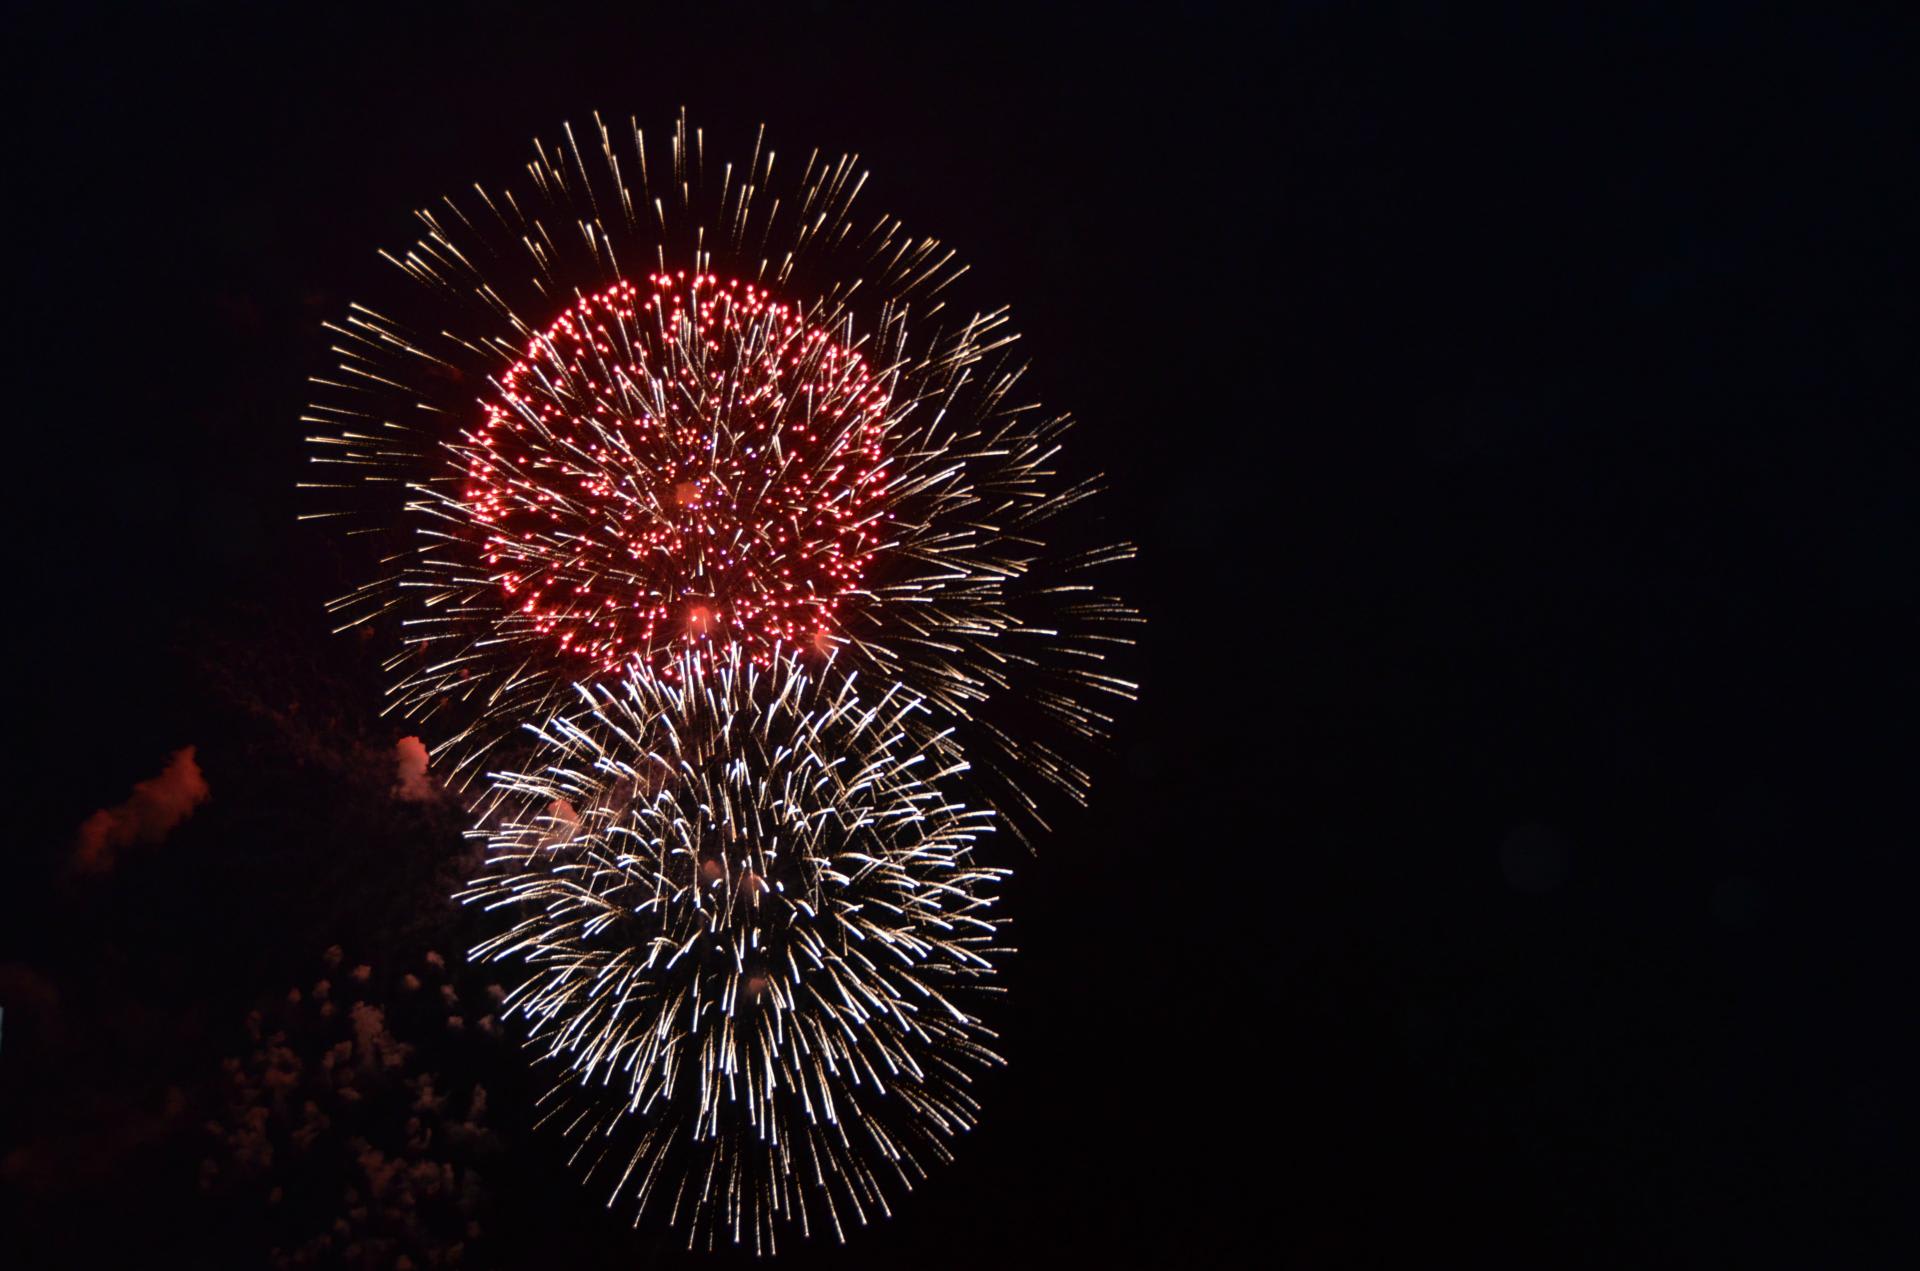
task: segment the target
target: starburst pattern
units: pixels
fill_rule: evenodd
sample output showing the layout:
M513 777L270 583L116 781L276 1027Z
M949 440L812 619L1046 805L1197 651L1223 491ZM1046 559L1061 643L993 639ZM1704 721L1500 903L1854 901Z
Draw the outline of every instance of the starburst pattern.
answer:
M965 766L913 745L911 722L925 707L898 684L864 697L834 660L812 670L793 652L777 651L764 667L737 644L718 657L684 652L669 677L632 662L617 685L577 689L578 707L536 729L547 763L539 772L497 775L497 823L483 832L490 865L461 898L517 917L473 952L477 958L525 960L530 976L507 996L506 1012L527 1018L536 1051L560 1072L547 1117L579 1140L578 1157L642 1212L657 1204L708 1244L719 1234L771 1251L782 1224L807 1232L822 1214L835 1232L888 1210L888 1193L911 1185L974 1118L973 1074L999 1061L971 1003L986 987L997 939L989 892L1003 872L974 864L971 849L990 821L944 792Z
M393 708L439 730L435 764L457 789L513 756L487 757L526 720L549 713L574 679L636 665L669 670L689 647L742 644L763 661L775 641L910 689L934 710L922 741L966 750L982 795L1023 836L1043 823L1042 788L1083 798L1090 780L1076 752L1110 730L1112 706L1134 689L1111 665L1137 618L1105 580L1131 547L1107 541L1083 510L1098 483L1061 477L1057 462L1070 422L1023 399L1005 312L959 317L945 300L962 269L948 249L853 208L864 178L854 158L783 163L759 140L744 163L708 163L704 135L680 121L662 155L636 126L624 135L598 119L584 140L568 127L561 146L538 145L525 184L420 211L426 235L394 262L421 286L381 311L357 305L333 330L339 368L320 378L308 418L328 518L387 539L380 573L335 604L342 624L397 623Z
M621 281L557 318L501 379L501 401L486 403L481 426L452 449L467 460L467 480L454 511L487 528L485 561L516 608L498 623L507 639L526 625L609 672L631 659L669 670L683 645L743 643L763 662L778 643L826 645L838 628L834 609L858 586L886 529L884 431L886 395L861 358L750 283L682 273L653 275L646 291Z

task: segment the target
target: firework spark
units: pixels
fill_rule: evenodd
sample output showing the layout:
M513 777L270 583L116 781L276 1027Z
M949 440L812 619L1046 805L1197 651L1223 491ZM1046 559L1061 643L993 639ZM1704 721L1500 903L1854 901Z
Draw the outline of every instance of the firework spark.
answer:
M743 164L708 162L703 134L680 121L663 152L636 127L619 134L597 118L591 133L537 148L524 185L420 211L426 235L394 262L421 286L381 312L357 305L333 330L339 369L321 378L308 420L331 516L380 535L404 519L412 532L388 543L380 575L335 603L342 625L398 621L392 708L440 729L435 768L462 789L496 762L484 758L525 719L547 715L574 681L641 668L668 673L690 651L742 646L764 663L776 643L913 690L972 758L984 794L1018 832L1040 823L1039 786L1083 797L1088 783L1074 748L1109 731L1111 706L1134 688L1110 666L1137 618L1103 580L1131 546L1105 543L1079 510L1097 483L1062 479L1054 466L1070 422L1022 400L1005 312L956 318L942 297L962 271L950 251L885 217L855 218L863 176L854 157L780 164L760 139ZM929 746L945 730L916 722Z
M697 1241L723 1235L770 1252L782 1225L808 1232L820 1214L842 1239L848 1223L888 1212L888 1192L911 1186L974 1119L973 1074L1000 1061L970 1002L988 988L997 929L988 892L1004 872L974 865L970 851L990 820L942 792L965 765L912 744L920 701L898 685L864 698L832 658L818 669L777 648L761 665L738 643L708 657L684 650L667 675L630 660L618 684L578 688L578 707L536 729L548 762L539 772L495 775L498 823L484 831L490 865L460 898L510 915L507 926L473 950L476 959L524 959L530 976L507 996L505 1012L530 1021L532 1046L560 1072L546 1119L579 1140L578 1157L641 1213L658 1204Z

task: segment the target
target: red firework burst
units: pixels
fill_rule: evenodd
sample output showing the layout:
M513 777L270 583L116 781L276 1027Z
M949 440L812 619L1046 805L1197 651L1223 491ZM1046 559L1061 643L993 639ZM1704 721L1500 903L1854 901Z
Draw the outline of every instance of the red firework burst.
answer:
M478 426L453 447L463 468L465 510L484 536L481 548L490 575L507 596L516 621L608 669L634 659L668 671L682 649L715 640L739 644L764 664L779 644L825 647L835 639L840 601L858 590L884 535L889 391L856 349L759 287L707 273L650 274L645 289L625 279L579 301L528 342L523 356L502 376Z
M311 488L327 503L303 515L380 543L379 571L330 605L341 627L392 626L392 709L436 732L435 767L459 790L528 744L519 725L552 714L578 686L638 667L669 678L686 657L701 665L731 652L765 667L777 645L836 656L847 671L903 685L929 703L924 745L965 752L1012 829L1044 824L1030 784L1084 799L1090 779L1074 751L1112 731L1111 708L1135 692L1117 662L1139 615L1111 589L1110 569L1133 554L1080 509L1099 489L1059 461L1071 422L1025 398L1008 315L968 310L954 286L965 270L952 251L888 218L853 213L866 176L852 155L780 163L760 136L742 162L707 163L704 135L681 118L664 145L596 118L592 132L537 145L526 184L420 210L425 236L391 261L420 286L377 310L360 304L328 327L339 363L314 381Z

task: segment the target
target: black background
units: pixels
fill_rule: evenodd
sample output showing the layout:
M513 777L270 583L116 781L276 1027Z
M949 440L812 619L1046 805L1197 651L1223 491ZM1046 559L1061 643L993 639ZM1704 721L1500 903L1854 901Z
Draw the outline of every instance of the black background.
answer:
M249 1000L297 978L335 941L396 956L438 921L432 857L458 832L451 819L373 799L306 750L392 745L370 652L328 635L321 607L362 563L294 516L307 377L328 365L321 321L395 281L373 253L412 241L411 211L446 192L513 179L533 137L597 110L663 128L683 103L715 143L858 151L874 175L862 200L960 248L979 301L1012 303L1042 400L1080 417L1072 462L1112 476L1107 518L1143 548L1128 587L1151 619L1136 666L1145 686L1082 812L1020 867L1005 1072L959 1158L880 1226L794 1256L853 1265L1882 1265L1913 1240L1912 1001L1915 436L1911 33L1885 13L1736 5L1280 5L1254 19L1193 7L1052 11L667 7L21 6L10 20L7 303L8 721L18 746L0 886L0 955L60 986L63 1050L9 1012L0 1063L0 1149L68 1140L69 1175L9 1191L4 1215L28 1266L213 1255L175 1150L113 1147L113 1130L214 1059ZM488 1221L502 1266L673 1263L674 1240L609 1216L526 1135ZM76 825L192 742L214 796L189 824L103 881L63 873ZM248 704L298 699L313 735L290 741Z

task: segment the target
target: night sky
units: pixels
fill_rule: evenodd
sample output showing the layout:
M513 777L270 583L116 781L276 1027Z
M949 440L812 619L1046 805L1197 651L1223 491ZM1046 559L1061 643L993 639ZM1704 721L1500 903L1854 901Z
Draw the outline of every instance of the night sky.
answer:
M7 574L12 805L0 900L0 1267L265 1266L346 1215L372 1150L395 1154L423 1073L449 1101L437 1143L476 1189L402 1216L364 1263L528 1268L690 1265L676 1233L605 1210L529 1123L534 1094L511 1042L480 1029L494 972L460 965L476 928L444 898L463 868L458 807L394 797L396 742L419 729L380 715L379 647L330 633L322 604L368 572L357 548L295 519L308 377L330 366L321 322L405 284L375 253L414 241L413 208L519 174L532 140L600 112L663 129L683 104L716 142L857 152L873 174L861 202L961 251L970 304L1010 303L1040 400L1078 417L1068 466L1110 476L1103 520L1142 548L1124 586L1149 619L1131 668L1146 687L1096 768L1095 799L1016 866L1003 1071L957 1157L875 1228L792 1248L783 1262L861 1266L1896 1266L1916 1243L1913 1087L1916 440L1912 34L1892 16L1738 5L1277 5L1257 20L1188 6L1064 15L819 3L698 13L704 6L11 6L7 23ZM253 1163L231 1099L275 1030L307 1072L335 1039L310 1011L321 978L337 1003L378 1003L401 1062L366 1110L335 1109L316 1152ZM210 797L165 834L81 867L82 827L191 745Z

